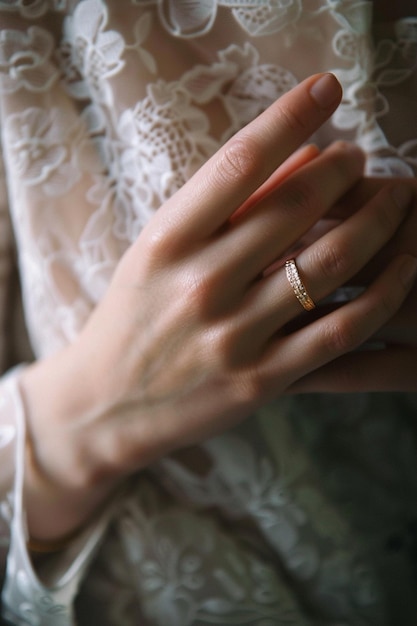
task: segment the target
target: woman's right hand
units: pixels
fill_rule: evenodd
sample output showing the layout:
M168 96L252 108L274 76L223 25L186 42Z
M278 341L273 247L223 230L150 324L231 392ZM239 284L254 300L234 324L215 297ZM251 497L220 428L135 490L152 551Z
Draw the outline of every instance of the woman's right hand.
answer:
M363 343L398 310L410 287L416 267L414 258L404 255L395 259L360 298L290 334L285 332L286 325L303 311L282 269L267 270L361 178L363 165L362 153L339 142L284 178L276 187L276 171L297 148L326 121L341 100L340 86L331 74L308 78L236 135L207 162L180 191L164 204L122 259L107 292L76 341L64 351L27 369L21 380L29 412L33 476L37 470L42 480L27 478L31 531L41 539L65 533L87 516L116 481L172 451L193 444L228 429L303 376ZM358 272L392 236L405 215L410 198L387 185L352 217L304 250L297 259L298 267L313 300L324 298ZM62 524L55 518L48 524L36 508L40 491L49 488L71 496L65 502L72 512ZM261 192L270 176L275 176L274 190L266 195ZM258 202L248 210L240 211L254 195Z

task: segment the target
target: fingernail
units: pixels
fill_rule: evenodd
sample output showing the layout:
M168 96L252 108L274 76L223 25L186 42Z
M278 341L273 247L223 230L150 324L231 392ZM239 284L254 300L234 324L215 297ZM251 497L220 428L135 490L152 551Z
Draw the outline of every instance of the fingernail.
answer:
M319 77L310 88L310 94L321 109L327 109L335 105L341 98L341 88L340 84L333 74L328 73Z
M402 282L406 288L410 288L413 284L417 276L417 258L413 257L409 257L403 264L400 269Z
M394 187L391 191L391 195L394 201L398 208L403 209L407 208L411 201L414 194L413 189L409 186L405 184L399 184Z

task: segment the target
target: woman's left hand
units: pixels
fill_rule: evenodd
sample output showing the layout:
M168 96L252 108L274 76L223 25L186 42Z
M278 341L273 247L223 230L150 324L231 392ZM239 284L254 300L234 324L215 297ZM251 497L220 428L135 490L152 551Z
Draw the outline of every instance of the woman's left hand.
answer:
M306 376L290 387L288 393L386 391L417 392L417 288L415 284L409 295L398 312L374 337L375 342L368 342L359 350L348 354ZM414 204L411 208L406 219L393 237L350 284L356 287L365 287L375 276L378 270L399 253L409 253L417 256L417 180L404 179L408 186L414 184L416 191ZM334 209L331 217L337 220L344 219L357 210L367 198L371 197L387 183L392 183L394 179L374 178L365 178L352 189Z

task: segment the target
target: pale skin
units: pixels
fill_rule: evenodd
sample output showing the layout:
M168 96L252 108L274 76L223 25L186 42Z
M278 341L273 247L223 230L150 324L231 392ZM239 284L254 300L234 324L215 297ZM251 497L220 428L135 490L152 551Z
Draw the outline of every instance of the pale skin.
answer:
M296 382L288 391L294 393L317 392L343 392L347 393L372 391L389 392L417 392L417 286L414 285L398 312L378 330L373 339L381 343L378 350L363 350L345 355ZM362 271L349 282L356 286L366 287L376 276L380 268L401 253L417 256L417 181L413 179L403 179L365 178L352 188L331 213L334 218L345 219L388 184L398 183L414 189L414 200L411 204L406 217L393 238L379 251Z
M73 531L93 514L123 479L164 455L223 432L248 416L253 410L365 342L397 314L410 291L417 269L414 256L397 252L359 298L291 333L285 332L286 325L302 312L282 269L273 264L362 179L363 155L339 142L318 155L306 149L286 161L333 112L341 99L340 87L332 75L311 76L241 131L201 168L185 186L165 203L121 260L107 292L76 341L61 352L26 369L20 382L30 412L25 498L31 535L48 542ZM390 241L407 216L413 189L401 184L402 196L393 191L399 187L391 182L366 195L360 208L335 228L303 250L296 261L312 296L318 302L354 276Z

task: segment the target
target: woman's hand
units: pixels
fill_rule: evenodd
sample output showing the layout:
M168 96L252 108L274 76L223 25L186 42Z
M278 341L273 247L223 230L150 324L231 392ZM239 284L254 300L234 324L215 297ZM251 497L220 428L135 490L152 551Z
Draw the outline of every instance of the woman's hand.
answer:
M318 392L402 391L417 392L417 285L414 285L398 312L371 337L368 346L344 356L310 374L293 385L289 391L293 393ZM345 220L385 187L394 184L414 189L414 201L411 205L406 218L393 237L350 282L353 286L366 288L382 268L399 254L409 254L417 257L417 181L413 179L364 178L352 189L332 211L332 218L339 220Z
M31 531L40 538L65 532L87 516L117 480L170 452L222 432L314 370L362 344L399 309L410 288L416 268L416 260L406 255L394 258L360 298L294 332L285 333L286 325L303 311L282 269L267 270L362 177L363 159L361 152L338 143L298 168L282 165L329 116L340 102L340 88L333 76L325 75L308 78L230 140L180 191L164 204L120 262L107 293L75 343L62 352L27 369L21 380L29 411L32 458L27 485ZM392 236L404 218L409 200L408 195L398 196L389 185L366 201L362 209L302 252L297 260L301 275L313 299L319 301L359 272ZM51 511L60 493L66 514L45 523L45 514L38 515L41 493L49 493L45 510Z

